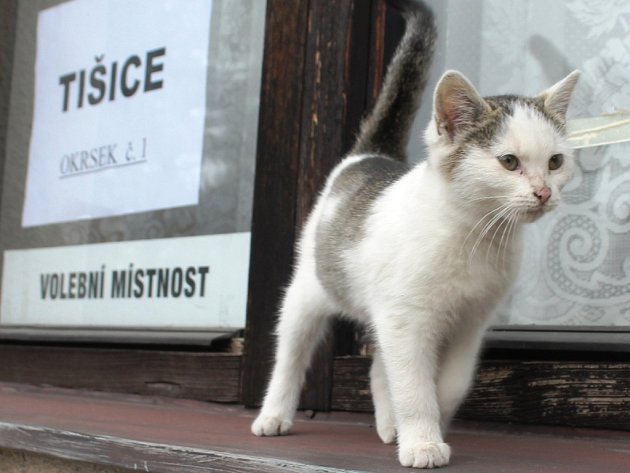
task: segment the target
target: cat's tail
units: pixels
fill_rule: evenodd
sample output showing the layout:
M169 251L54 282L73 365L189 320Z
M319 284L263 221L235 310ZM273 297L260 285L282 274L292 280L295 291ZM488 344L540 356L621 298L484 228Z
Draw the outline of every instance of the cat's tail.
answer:
M363 122L356 142L350 154L383 154L404 161L408 141L415 114L420 104L420 99L426 84L433 55L434 45L437 34L432 11L423 3L412 0L402 2L404 6L403 14L406 21L406 31L388 67L383 85L373 110Z

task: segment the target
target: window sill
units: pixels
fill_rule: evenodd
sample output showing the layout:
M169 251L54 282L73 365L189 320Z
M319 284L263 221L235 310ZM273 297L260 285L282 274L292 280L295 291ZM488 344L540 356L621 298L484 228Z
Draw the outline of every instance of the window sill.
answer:
M485 347L493 349L529 350L538 350L559 352L564 351L595 353L599 352L609 356L611 353L618 354L628 354L630 350L630 327L599 327L541 326L497 325L488 331L485 338Z
M152 397L80 392L55 388L41 388L12 384L0 384L0 448L23 450L63 458L150 472L187 473L191 471L234 472L329 472L354 471L409 472L396 464L394 447L380 443L373 428L371 415L342 413L319 414L312 420L300 413L292 435L268 439L255 438L248 431L255 412L241 407ZM466 422L457 424L448 438L454 453L449 472L488 473L515 471L522 473L547 471L577 473L599 471L613 473L630 471L630 433L579 429L531 427L524 428L501 424L483 424Z

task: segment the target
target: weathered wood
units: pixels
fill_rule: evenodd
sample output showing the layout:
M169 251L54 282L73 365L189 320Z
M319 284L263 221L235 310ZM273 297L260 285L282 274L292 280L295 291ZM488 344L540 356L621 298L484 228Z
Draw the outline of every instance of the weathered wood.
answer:
M498 421L519 422L554 425L583 426L630 430L630 363L624 362L522 361L508 360L484 361L476 377L475 385L458 415L462 418L481 420L489 418Z
M371 28L369 44L370 50L370 58L367 77L368 83L367 108L371 109L376 101L388 66L398 44L404 33L404 20L401 14L402 8L398 0L375 0L372 11Z
M7 473L28 472L63 473L71 472L82 473L129 473L130 470L103 464L97 464L76 460L71 460L54 457L49 454L38 454L22 450L0 449L0 470Z
M37 446L37 452L62 458L104 465L114 465L128 470L161 473L189 473L193 471L219 473L342 473L350 471L294 462L279 458L266 458L252 454L236 453L209 449L176 447L112 437L107 437L28 426L15 426L0 422L0 440L14 449L27 450Z
M96 390L100 391L145 394L221 402L236 402L240 401L239 390L241 357L236 355L125 349L87 349L67 347L0 345L0 381Z
M362 356L336 357L334 364L334 380L332 394L332 409L344 411L373 412L369 378L369 373L371 358Z
M16 426L0 422L0 440L14 449L27 450L37 446L37 452L67 459L105 465L113 465L130 470L160 473L189 473L193 471L221 473L316 473L341 473L349 471L298 463L279 458L267 458L255 455L255 451L248 454L197 448L185 448L118 438L84 434L30 426Z
M282 289L288 282L291 270L295 237L295 197L297 193L298 156L300 147L301 105L303 92L304 52L308 22L308 0L285 2L281 0L267 0L265 47L263 63L253 210L249 284L243 367L242 399L246 406L255 406L260 404L268 378L273 357L274 341L273 332Z
M312 420L298 414L291 435L272 438L259 438L249 434L249 426L255 413L239 407L151 397L82 392L59 389L0 384L0 448L18 449L100 464L115 465L137 471L178 473L189 472L364 472L403 473L409 471L398 464L394 447L379 440L373 427L371 415L343 413L319 414ZM558 473L628 473L630 432L594 431L560 428L525 427L467 422L455 424L448 437L454 451L448 471L454 473L537 473L551 471Z
M461 419L502 421L533 424L599 427L613 429L630 430L630 362L613 362L489 360L483 360L472 390L458 414ZM343 357L335 359L334 370L334 385L332 395L332 409L341 410L372 412L372 408L368 374L370 361L369 357Z

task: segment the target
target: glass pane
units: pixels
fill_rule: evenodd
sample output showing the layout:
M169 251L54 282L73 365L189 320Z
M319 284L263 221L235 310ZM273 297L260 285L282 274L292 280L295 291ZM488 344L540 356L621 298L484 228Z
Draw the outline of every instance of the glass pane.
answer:
M630 109L630 9L625 2L591 2L587 0L575 0L564 2L505 0L430 1L438 17L440 38L431 82L425 92L422 110L418 117L416 137L420 136L431 115L431 93L440 74L447 69L458 69L468 76L484 96L511 93L534 96L562 78L575 68L583 72L569 112L569 119L587 118ZM573 179L564 190L564 206L539 221L526 227L523 264L516 285L504 307L500 308L500 322L511 324L537 324L595 326L630 326L630 143L622 143L585 147L577 152L577 169ZM630 140L630 129L622 127L630 116L621 114L616 123L619 141ZM422 156L422 146L418 137L411 145L411 156Z
M19 2L1 208L0 243L3 253L2 328L101 328L230 330L244 326L249 252L249 242L266 1L254 0L194 0L183 2L164 0L75 0L23 0Z

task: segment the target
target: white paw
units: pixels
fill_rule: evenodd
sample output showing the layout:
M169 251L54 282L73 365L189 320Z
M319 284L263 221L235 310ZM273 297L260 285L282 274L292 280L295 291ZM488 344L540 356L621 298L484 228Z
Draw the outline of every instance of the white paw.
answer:
M393 422L379 422L377 419L376 426L377 432L379 436L383 443L387 444L391 444L395 442L396 438L396 430L395 426Z
M251 429L252 433L257 436L271 436L286 435L289 431L292 425L291 419L284 419L278 416L272 416L261 413L252 424Z
M410 443L399 445L399 460L402 466L420 468L433 468L445 466L449 463L450 455L450 448L447 443L425 442Z

